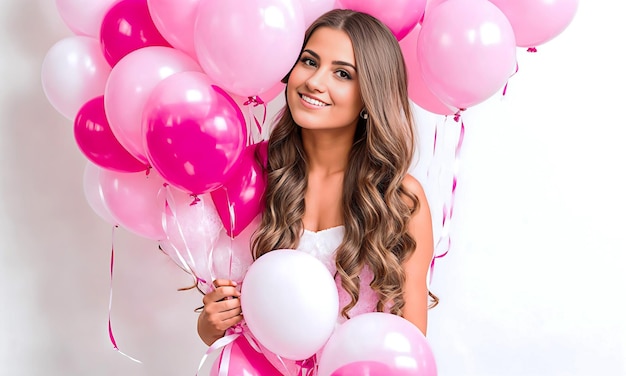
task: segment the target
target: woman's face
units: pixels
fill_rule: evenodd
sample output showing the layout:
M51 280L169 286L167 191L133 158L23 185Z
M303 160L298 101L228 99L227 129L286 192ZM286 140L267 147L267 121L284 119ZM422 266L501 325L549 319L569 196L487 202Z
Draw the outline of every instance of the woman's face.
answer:
M335 129L356 126L360 112L363 107L357 73L352 43L348 36L344 31L332 29L327 27L319 27L310 37L298 61L291 72L287 85L287 102L293 118L298 125L306 129Z

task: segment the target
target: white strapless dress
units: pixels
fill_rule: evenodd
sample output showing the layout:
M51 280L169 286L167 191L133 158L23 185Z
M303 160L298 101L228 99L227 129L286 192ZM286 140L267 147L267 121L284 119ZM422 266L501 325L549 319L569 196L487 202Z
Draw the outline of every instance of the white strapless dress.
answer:
M350 297L341 285L340 277L336 276L335 254L337 249L343 240L344 232L344 226L338 226L316 232L304 230L299 243L297 250L305 252L315 257L323 263L334 277L338 289L340 310L350 302ZM371 289L370 284L373 278L371 270L366 266L361 273L359 297L357 304L350 310L349 315L353 317L363 313L372 312L376 311L376 306L378 299L377 294ZM338 323L343 323L346 319L339 312Z

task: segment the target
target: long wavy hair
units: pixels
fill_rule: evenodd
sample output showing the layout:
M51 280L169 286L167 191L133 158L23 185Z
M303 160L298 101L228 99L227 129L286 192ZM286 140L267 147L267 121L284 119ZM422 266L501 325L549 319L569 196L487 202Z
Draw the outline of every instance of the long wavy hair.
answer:
M342 310L342 316L349 318L348 312L356 304L359 295L360 273L366 264L374 274L370 287L378 294L377 310L382 311L388 304L392 313L401 315L405 303L403 298L405 275L402 264L415 249L416 241L408 234L408 223L414 211L419 209L419 202L416 196L403 188L402 181L407 173L414 151L414 137L412 116L408 98L406 69L402 53L396 39L386 26L372 16L351 10L333 10L318 18L306 31L303 48L315 30L323 26L346 32L352 42L363 103L368 114L368 119L359 118L344 180L342 193L344 234L343 241L336 251L336 268L343 287L352 299ZM307 187L307 157L303 147L300 127L294 122L287 104L280 114L269 137L265 205L260 226L253 239L252 247L255 260L271 250L296 248L303 230L302 220L305 210L304 198Z

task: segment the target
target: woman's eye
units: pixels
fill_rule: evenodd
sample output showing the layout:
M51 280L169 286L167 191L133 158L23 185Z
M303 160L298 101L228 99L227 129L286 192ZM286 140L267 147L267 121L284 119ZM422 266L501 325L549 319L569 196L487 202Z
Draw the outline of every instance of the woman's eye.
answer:
M300 61L305 65L310 66L316 66L316 65L315 61L307 57L302 57Z
M346 79L351 79L351 75L347 72L343 70L338 70L336 74L341 78Z

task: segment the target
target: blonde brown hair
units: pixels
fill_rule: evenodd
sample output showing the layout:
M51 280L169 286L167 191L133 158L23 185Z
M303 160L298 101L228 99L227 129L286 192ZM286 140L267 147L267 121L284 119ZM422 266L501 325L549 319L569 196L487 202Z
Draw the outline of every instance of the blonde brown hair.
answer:
M359 276L365 264L372 270L374 277L370 285L379 298L376 310L381 311L389 302L391 313L402 314L405 276L402 263L415 250L416 242L408 233L408 223L414 211L419 209L419 202L416 196L403 188L402 181L407 173L414 151L413 122L408 98L406 68L397 40L385 25L369 15L349 10L332 10L319 18L309 27L305 35L303 49L315 30L321 27L328 27L346 32L352 42L362 97L369 118L359 120L344 179L343 194L343 218L345 233L343 241L336 251L336 265L341 284L351 297L351 302L341 310L345 317L358 300L359 290ZM261 225L253 240L253 256L257 258L274 249L296 248L303 229L302 219L305 209L304 195L307 187L307 158L303 147L300 128L294 121L286 104L272 132L268 143L267 187Z

